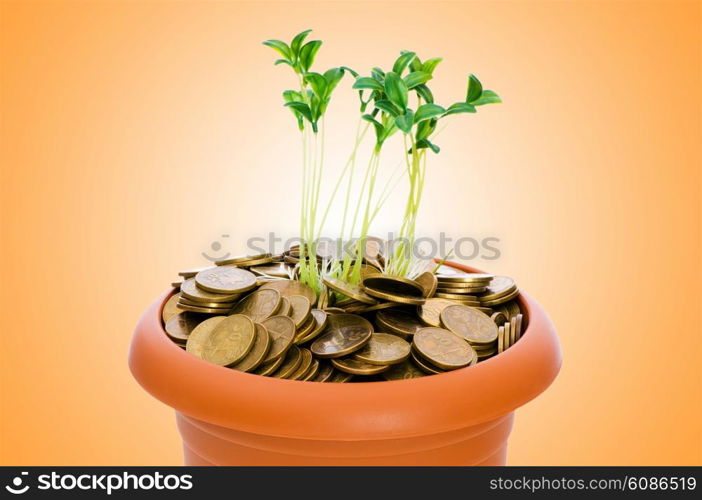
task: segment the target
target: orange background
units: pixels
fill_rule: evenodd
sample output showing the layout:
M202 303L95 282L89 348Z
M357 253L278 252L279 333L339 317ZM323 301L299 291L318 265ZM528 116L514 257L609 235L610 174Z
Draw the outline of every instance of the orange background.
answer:
M2 138L0 307L2 311L0 461L4 464L180 464L182 457L172 412L141 390L128 373L126 357L132 329L141 313L181 269L205 263L199 254L224 233L231 234L223 249L237 253L248 236L295 232L299 186L299 142L290 114L281 107L280 92L294 84L286 68L273 66L274 53L259 43L269 37L286 38L309 26L324 42L317 68L345 64L367 73L372 65L389 65L400 49L416 49L421 57L444 56L433 83L439 102L449 104L463 97L466 73L474 72L505 101L455 121L438 142L444 150L430 162L419 232L499 236L502 259L471 264L512 277L546 307L558 328L564 353L563 372L548 391L518 412L508 457L511 465L701 464L702 422L700 351L700 3L568 2L422 3L120 3L2 3L0 22ZM347 81L340 86L329 116L329 180L347 153L358 109ZM403 189L401 185L378 229L394 227Z

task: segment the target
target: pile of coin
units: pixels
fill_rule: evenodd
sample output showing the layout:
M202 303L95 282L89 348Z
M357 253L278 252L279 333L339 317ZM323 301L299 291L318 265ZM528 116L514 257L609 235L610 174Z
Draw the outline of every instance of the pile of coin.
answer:
M502 352L519 340L527 323L517 300L519 292L515 282L507 277L465 272L446 265L434 266L412 279L384 275L370 260L362 263L360 284L354 285L332 276L323 276L321 294L297 280L296 259L300 253L293 250L278 256L269 254L235 257L216 262L216 266L180 272L183 282L174 282L175 292L164 305L162 312L165 332L174 342L196 357L217 365L264 376L306 381L331 382L398 380L440 373L474 365Z

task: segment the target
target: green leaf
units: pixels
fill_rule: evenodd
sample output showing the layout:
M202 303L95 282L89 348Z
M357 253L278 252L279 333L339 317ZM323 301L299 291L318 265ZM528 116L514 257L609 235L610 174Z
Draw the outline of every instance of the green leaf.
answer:
M364 114L361 118L371 123L374 127L376 135L376 140L378 143L382 143L383 134L384 134L385 127L372 116L368 114Z
M432 78L432 74L421 71L415 71L410 73L403 79L408 89L411 89L428 81Z
M309 42L302 46L300 50L299 57L299 63L300 67L303 72L308 72L314 61L316 54L321 46L322 42L318 40L314 40Z
M312 111L309 106L305 103L297 101L293 101L285 103L285 107L286 106L296 111L306 118L310 123L313 123L313 118Z
M283 92L283 97L286 103L287 102L301 101L303 100L303 96L300 92L292 90L287 90Z
M324 76L318 73L313 72L309 72L304 74L304 81L309 84L313 91L319 98L323 98L326 96L327 86L327 82Z
M414 58L415 58L416 54L410 51L402 51L401 54L395 62L393 66L393 72L399 75L403 72Z
M470 102L475 106L477 106L494 103L501 103L502 101L498 94L491 90L483 90L481 96L477 99Z
M436 127L437 121L435 118L430 120L425 120L421 122L417 125L416 140L418 141L422 139L427 138L433 133ZM415 123L416 121L416 113L415 115Z
M436 67L443 59L439 57L435 58L433 58L429 59L423 63L421 67L421 71L423 71L433 75L433 73Z
M414 88L414 89L421 98L428 103L433 103L434 99L433 95L430 89L424 84L421 84Z
M443 107L432 103L428 103L422 105L418 108L414 118L414 123L419 123L423 121L438 117L445 113L446 111Z
M414 122L414 113L411 109L407 109L404 115L400 115L395 118L395 122L398 128L405 133L410 133Z
M476 111L475 107L467 103L459 102L450 106L447 110L444 116L448 116L453 114L464 113L475 113Z
M380 82L373 78L369 77L358 77L353 85L353 89L369 89L373 90L384 91L384 87Z
M480 97L482 93L482 85L476 76L470 73L468 80L468 87L467 92L466 103L471 103Z
M385 92L391 102L392 102L400 108L403 113L407 107L408 97L408 90L406 84L396 72L388 72L385 76Z
M428 148L432 150L433 152L437 154L440 152L440 148L427 139L423 139L416 142L416 148L419 149L424 149Z
M335 67L337 68L332 68L326 71L323 76L326 81L327 86L325 96L329 97L338 84L345 74L343 68Z
M398 116L398 115L402 114L402 110L401 110L394 104L390 101L385 99L381 99L374 102L375 107L385 112L394 117Z
M291 50L296 59L299 54L300 48L302 43L307 36L312 30L308 28L308 30L303 31L296 35L293 39L291 43Z
M287 60L292 61L293 57L290 48L285 42L279 40L271 39L272 40L267 40L262 43L267 46L272 48Z
M355 78L356 78L360 75L356 71L346 66L341 66L340 68L345 71L349 73Z
M371 71L371 76L375 79L381 82L383 82L385 77L385 72L381 69L377 67L373 67Z
M411 61L409 65L410 71L412 72L417 71L421 71L422 69L422 63L420 59L415 54L415 56Z

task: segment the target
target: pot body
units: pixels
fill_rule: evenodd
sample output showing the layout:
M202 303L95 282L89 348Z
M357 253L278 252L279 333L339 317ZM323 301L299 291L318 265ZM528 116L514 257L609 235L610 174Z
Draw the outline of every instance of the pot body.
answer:
M152 304L136 328L129 355L130 368L137 381L152 395L175 409L178 427L183 440L186 465L479 465L504 465L515 409L537 396L550 385L560 369L561 353L553 325L539 305L523 293L519 298L520 306L527 318L527 327L521 339L506 351L477 365L437 375L398 381L343 384L305 382L263 377L216 366L191 356L168 339L161 324L161 309L170 291ZM477 271L466 266L449 264L459 269Z
M211 424L176 412L177 423L183 442L185 464L197 466L225 465L232 466L435 466L478 465L491 466L506 465L507 440L513 424L513 412L489 421L447 432L420 436L386 439L344 441L285 438L249 433Z

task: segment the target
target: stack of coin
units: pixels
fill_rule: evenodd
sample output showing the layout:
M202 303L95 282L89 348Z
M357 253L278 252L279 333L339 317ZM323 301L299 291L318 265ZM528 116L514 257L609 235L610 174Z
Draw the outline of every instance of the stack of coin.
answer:
M517 301L518 289L510 278L461 271L440 265L436 273L426 272L412 279L387 276L365 261L361 285L353 285L332 276L324 276L321 294L297 280L294 266L282 257L266 255L227 258L212 267L179 272L183 280L178 289L165 303L162 312L165 332L175 343L193 355L217 365L264 376L293 380L327 382L395 380L435 374L474 365L502 352L519 340L527 323Z
M228 266L232 265L237 267L246 268L268 264L279 260L279 256L274 256L269 253L259 253L261 254L249 255L243 255L216 260L215 263L218 266Z

